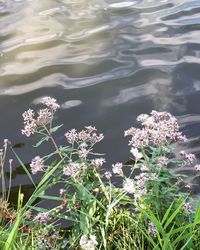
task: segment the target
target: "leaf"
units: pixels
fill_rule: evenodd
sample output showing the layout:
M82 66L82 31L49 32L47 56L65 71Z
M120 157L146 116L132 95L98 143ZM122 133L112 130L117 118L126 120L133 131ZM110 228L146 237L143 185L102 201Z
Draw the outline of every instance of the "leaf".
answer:
M185 202L181 202L179 206L177 208L168 219L165 224L164 227L165 230L168 226L173 220L180 211L184 203Z
M13 152L15 156L24 170L32 183L34 186L35 188L36 186L30 173L22 161L16 153L12 147L11 148L11 149Z
M61 201L64 200L60 197L47 195L38 195L37 198L45 199L50 200Z
M55 132L64 125L62 124L57 126L56 126L50 129L50 133L54 133Z
M17 217L15 221L14 225L10 233L9 232L9 237L7 239L5 243L4 250L9 250L14 249L14 243L16 239L18 231L19 231L20 221L21 223L22 218L20 210L21 204L20 205L21 201L20 203L21 197L21 191L19 188L18 199L18 210Z
M49 140L49 138L50 137L46 136L42 138L39 142L32 146L34 147L38 147L44 142Z

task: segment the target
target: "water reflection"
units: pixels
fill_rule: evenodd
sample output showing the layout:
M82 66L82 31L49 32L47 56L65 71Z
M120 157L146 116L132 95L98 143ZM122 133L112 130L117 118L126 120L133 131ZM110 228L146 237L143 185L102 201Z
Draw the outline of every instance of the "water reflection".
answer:
M0 112L4 119L0 120L1 140L8 136L17 146L22 140L25 146L19 149L21 158L27 163L38 152L30 146L35 143L34 137L27 140L19 134L23 123L20 115L31 103L32 107L38 105L38 98L48 95L56 97L63 108L59 111L57 118L58 123L65 123L65 127L58 135L58 143L65 143L63 134L66 130L74 127L81 128L85 125L92 124L105 133L105 142L98 148L98 152L108 152L107 164L113 161L126 161L129 156L127 142L123 137L123 130L135 124L135 117L141 112L149 112L153 109L170 111L179 117L183 129L189 137L189 143L185 147L198 154L200 151L199 147L200 127L198 120L200 113L199 107L200 87L199 53L200 19L199 14L200 2L191 0L131 0L127 1L111 0L45 0L41 1L27 0L18 1L8 0L0 3ZM25 181L20 174L16 173L15 186ZM43 147L41 154L46 152L49 148Z

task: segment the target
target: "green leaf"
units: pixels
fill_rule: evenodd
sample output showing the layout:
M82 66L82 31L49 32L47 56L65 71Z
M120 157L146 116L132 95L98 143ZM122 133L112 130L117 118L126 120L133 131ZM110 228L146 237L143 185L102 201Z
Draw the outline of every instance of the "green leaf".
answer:
M22 161L16 153L12 147L11 148L11 149L13 152L18 161L24 170L27 175L34 186L35 188L36 186L30 173Z
M50 133L54 133L55 132L64 125L62 124L57 126L56 126L50 129Z
M34 147L38 147L44 142L49 140L49 138L50 137L46 136L42 138L39 142L32 146Z
M180 211L181 210L184 203L185 202L181 202L179 206L177 208L168 219L165 224L164 227L165 230L168 226L173 220Z

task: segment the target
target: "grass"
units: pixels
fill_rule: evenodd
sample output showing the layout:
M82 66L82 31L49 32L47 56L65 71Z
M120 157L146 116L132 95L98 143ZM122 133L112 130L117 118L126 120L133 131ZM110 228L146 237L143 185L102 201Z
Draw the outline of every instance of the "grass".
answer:
M100 142L103 138L103 134L98 134L95 128L90 126L81 131L71 130L66 133L67 145L57 145L54 134L61 126L53 126L53 118L58 106L55 99L47 98L42 101L46 108L36 113L30 109L23 114L24 126L23 133L28 136L35 134L40 134L40 141L36 144L39 153L39 147L42 143L51 142L56 150L45 156L37 156L30 163L30 172L11 146L11 150L29 178L34 187L33 193L25 203L23 192L19 189L16 207L12 207L9 203L12 175L12 161L6 162L6 153L10 145L8 141L4 142L0 157L0 176L2 188L2 194L0 208L0 249L7 250L12 249L37 250L41 249L108 250L122 249L127 250L200 250L199 238L200 234L200 205L198 200L194 200L190 191L184 193L181 187L185 184L185 176L176 173L168 166L174 164L177 168L187 166L195 161L195 155L181 152L182 158L175 158L173 151L173 142L186 139L180 132L176 118L166 112L158 112L154 111L149 115L142 115L137 118L141 124L140 128L131 128L124 133L132 138L129 143L131 147L131 159L129 166L118 162L112 165L112 170L106 171L102 168L105 161L102 156L93 152L96 143ZM57 185L63 186L55 196L46 194ZM38 172L43 173L41 180L36 185L32 176ZM57 203L54 207L45 208L41 207L41 201L47 204L52 202ZM8 181L5 177L4 169L8 163L10 171ZM112 176L119 176L119 181L117 187ZM124 174L124 168L128 169L131 174L128 176ZM68 223L69 228L62 228L63 223ZM197 164L195 168L199 174Z

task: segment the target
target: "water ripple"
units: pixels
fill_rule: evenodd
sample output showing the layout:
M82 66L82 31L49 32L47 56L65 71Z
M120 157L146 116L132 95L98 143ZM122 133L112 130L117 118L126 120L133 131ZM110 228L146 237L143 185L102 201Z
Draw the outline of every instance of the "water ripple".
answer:
M200 153L200 147L195 139L200 137L199 115L200 81L200 0L129 0L125 1L115 0L75 0L71 1L61 0L44 0L40 1L28 0L8 0L0 3L0 111L5 118L0 124L1 134L11 134L17 140L15 128L11 119L16 119L19 128L22 121L14 115L22 112L29 102L37 105L32 101L45 95L55 96L62 103L62 113L60 119L64 122L66 114L70 117L69 126L75 127L79 124L95 123L108 133L112 145L119 145L117 134L125 127L129 127L133 121L132 117L142 112L148 112L152 109L167 110L179 116L183 128L190 137L191 150ZM128 158L123 148L119 148L121 157ZM5 107L13 112L13 117L5 113ZM113 157L116 151L110 146L108 150Z

